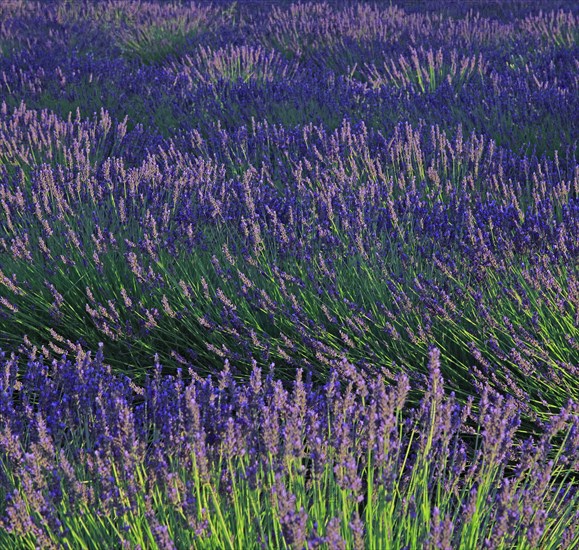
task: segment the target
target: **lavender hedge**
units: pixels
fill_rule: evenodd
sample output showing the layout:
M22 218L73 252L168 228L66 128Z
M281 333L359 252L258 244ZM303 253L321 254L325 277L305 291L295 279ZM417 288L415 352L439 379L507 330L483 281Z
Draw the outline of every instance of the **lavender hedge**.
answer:
M477 0L468 6L430 2L312 3L55 2L49 4L11 0L0 5L0 381L0 546L8 548L156 548L573 548L577 546L579 351L579 171L577 156L579 98L577 5L561 0L541 12L533 3Z

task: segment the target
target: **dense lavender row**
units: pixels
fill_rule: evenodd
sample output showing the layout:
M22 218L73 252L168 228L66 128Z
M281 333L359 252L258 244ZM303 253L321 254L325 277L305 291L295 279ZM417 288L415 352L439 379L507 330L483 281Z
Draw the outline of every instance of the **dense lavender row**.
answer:
M16 358L3 358L1 382L0 448L4 459L0 487L5 513L2 525L10 534L3 547L80 548L79 541L99 540L100 547L159 548L342 548L574 548L579 528L579 489L572 483L579 464L579 417L576 405L569 405L554 416L537 439L518 440L520 418L516 401L485 390L475 412L472 400L464 408L444 392L437 349L430 351L428 389L417 407L408 411L408 378L400 375L394 387L378 377L367 380L345 361L320 390L299 375L289 391L271 373L265 377L255 366L248 384L237 384L227 364L215 381L195 377L187 384L178 376L162 376L160 364L140 389L127 378L115 377L103 362L103 353L50 363L30 356L28 374L18 379Z
M14 0L0 4L0 349L4 350L0 423L0 547L90 547L96 539L127 547L340 548L448 548L576 548L579 367L579 167L577 157L579 97L578 14L575 3L560 1L548 13L527 2L474 1L470 12L453 3L439 10L431 1L390 3L157 3L125 1L45 4Z

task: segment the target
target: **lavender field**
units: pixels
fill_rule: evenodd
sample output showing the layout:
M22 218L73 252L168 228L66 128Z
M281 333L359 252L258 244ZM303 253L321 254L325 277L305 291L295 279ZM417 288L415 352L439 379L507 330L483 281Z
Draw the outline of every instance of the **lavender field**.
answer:
M118 0L95 2L3 0L0 4L0 550L29 549L488 549L579 549L579 6L573 1L474 0L461 3L436 1L191 3Z

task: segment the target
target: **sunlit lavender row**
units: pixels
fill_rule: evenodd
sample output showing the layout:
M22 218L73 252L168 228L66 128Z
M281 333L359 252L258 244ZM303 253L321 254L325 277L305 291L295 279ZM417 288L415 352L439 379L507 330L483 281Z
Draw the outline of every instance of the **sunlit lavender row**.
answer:
M333 363L345 357L363 372L407 370L412 378L432 343L443 350L449 384L464 397L485 384L514 395L530 413L541 415L577 396L577 330L579 295L576 266L579 249L578 173L571 159L518 158L482 135L449 137L437 127L399 125L389 140L361 124L353 126L346 121L334 132L312 125L291 129L260 122L231 134L223 131L217 144L191 133L188 153L169 142L139 162L131 162L145 131L114 122L104 111L95 121L67 121L22 107L0 119L5 148L13 163L4 165L2 259L2 313L7 329L1 338L8 349L38 347L48 357L81 347L93 351L102 341L110 363L139 377L150 365L155 352L166 367L181 365L208 373L220 370L224 358L241 365L276 363L279 373L291 377L300 366L322 381Z
M0 348L3 352L0 427L0 548L94 548L98 540L113 548L573 548L578 545L579 257L579 166L577 159L579 96L578 10L574 2L553 1L548 12L528 2L400 3L162 3L129 1L36 3L13 0L0 4Z
M409 377L399 375L394 386L379 375L367 380L345 361L331 372L328 382L318 390L300 372L289 390L271 372L266 375L255 365L248 383L238 384L227 362L218 377L202 379L191 373L190 383L177 376L164 376L158 363L141 388L126 377L116 377L103 362L102 350L94 357L80 354L76 361L62 359L51 364L29 356L27 373L19 380L17 359L4 357L2 366L0 444L4 468L0 480L5 512L5 547L80 548L98 540L99 547L148 548L365 548L573 548L579 531L579 492L573 481L579 465L579 417L576 405L568 404L543 427L540 437L520 439L521 419L517 401L486 390L478 401L461 406L453 394L445 394L437 348L430 351L427 388L416 408L408 407Z

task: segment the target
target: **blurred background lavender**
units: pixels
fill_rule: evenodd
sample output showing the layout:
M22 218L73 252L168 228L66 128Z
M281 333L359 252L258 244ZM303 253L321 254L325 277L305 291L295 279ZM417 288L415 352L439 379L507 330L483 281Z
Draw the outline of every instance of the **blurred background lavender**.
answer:
M579 450L579 168L577 157L579 99L578 10L575 2L471 1L335 2L29 2L8 0L0 5L0 496L0 548L34 548L117 548L576 548L579 544L577 474Z

